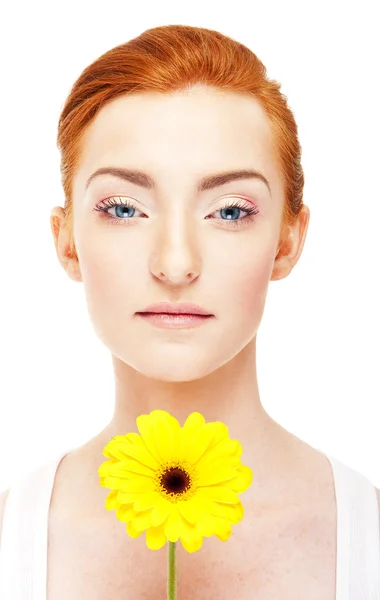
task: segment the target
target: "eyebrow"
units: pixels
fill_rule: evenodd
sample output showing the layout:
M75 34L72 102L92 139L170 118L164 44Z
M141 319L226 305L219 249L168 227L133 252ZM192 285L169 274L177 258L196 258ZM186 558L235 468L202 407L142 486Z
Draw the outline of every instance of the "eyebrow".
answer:
M258 179L264 182L271 193L270 184L266 177L258 171L251 169L243 169L243 170L224 172L219 173L203 177L199 180L197 190L200 192L212 189L230 182L242 179ZM91 182L97 177L104 175L111 175L130 182L136 185L149 189L155 189L155 182L153 178L142 171L116 167L101 167L91 174L87 180L84 188L87 189Z

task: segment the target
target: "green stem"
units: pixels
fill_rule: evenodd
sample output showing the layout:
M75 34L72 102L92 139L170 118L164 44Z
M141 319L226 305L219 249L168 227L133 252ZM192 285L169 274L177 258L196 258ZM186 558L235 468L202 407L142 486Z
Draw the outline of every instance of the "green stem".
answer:
M176 579L177 579L176 574L176 542L172 542L168 541L168 591L167 600L177 600Z

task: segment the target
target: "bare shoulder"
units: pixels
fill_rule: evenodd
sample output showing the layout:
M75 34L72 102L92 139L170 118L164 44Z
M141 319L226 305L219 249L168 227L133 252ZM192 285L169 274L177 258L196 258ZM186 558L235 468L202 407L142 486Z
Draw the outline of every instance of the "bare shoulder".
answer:
M9 489L6 490L0 493L0 543L1 541L2 525L5 506L9 491Z

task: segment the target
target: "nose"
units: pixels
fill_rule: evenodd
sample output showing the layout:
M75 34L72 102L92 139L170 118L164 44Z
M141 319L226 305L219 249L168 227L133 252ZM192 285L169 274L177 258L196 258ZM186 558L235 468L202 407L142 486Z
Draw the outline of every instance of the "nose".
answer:
M151 272L154 277L170 286L176 287L189 284L199 276L201 267L201 262L198 245L195 236L195 232L190 230L188 224L179 224L178 220L175 222L167 223L161 230L156 239L153 249L150 268Z

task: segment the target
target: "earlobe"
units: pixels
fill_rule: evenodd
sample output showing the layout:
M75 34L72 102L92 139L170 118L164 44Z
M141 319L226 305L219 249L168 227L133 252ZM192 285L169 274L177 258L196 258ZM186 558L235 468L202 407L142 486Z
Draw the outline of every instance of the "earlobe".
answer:
M70 278L74 281L78 282L82 282L82 277L79 262L79 260L76 252L74 248L74 253L71 252L70 247L69 241L65 233L63 236L62 244L64 244L63 249L61 252L61 256L60 261L62 266Z
M66 271L70 278L74 281L78 282L82 282L82 277L79 263L77 259L76 258L72 258L70 259L69 259Z
M78 258L76 252L74 255L70 254L69 246L68 243L65 247L63 258L60 258L61 265L69 277L74 281L78 282L82 282L82 277Z
M292 228L288 226L288 230L284 238L279 242L275 258L271 277L270 281L280 280L289 275L293 268L296 261L294 259L294 232Z
M288 275L291 270L291 268L288 254L283 252L282 248L279 248L276 255L273 266L271 278L271 281L283 279Z
M304 205L299 214L298 218L293 225L287 225L287 232L284 238L280 243L278 249L271 279L281 279L287 276L292 270L297 263L302 253L305 241L310 216L310 212L308 206Z
M82 278L78 258L76 252L72 255L70 251L69 235L65 225L65 213L63 207L54 207L51 213L50 222L54 240L57 256L62 267L71 279L75 281L81 282Z

